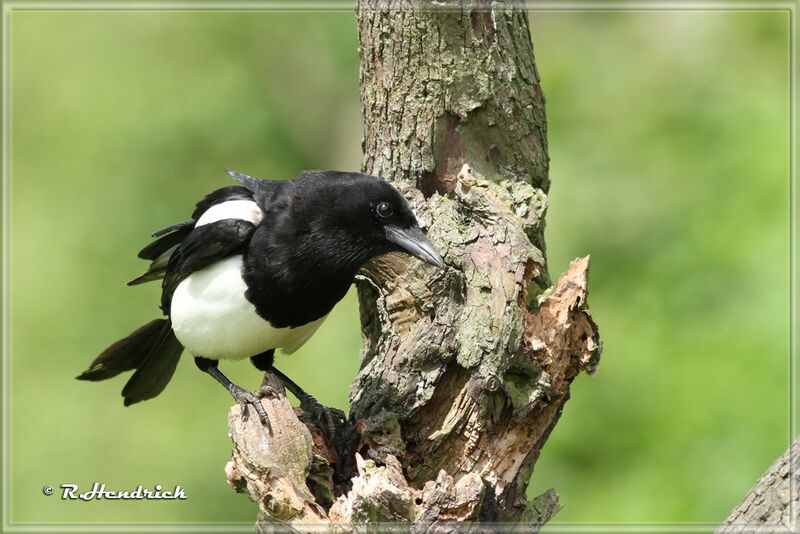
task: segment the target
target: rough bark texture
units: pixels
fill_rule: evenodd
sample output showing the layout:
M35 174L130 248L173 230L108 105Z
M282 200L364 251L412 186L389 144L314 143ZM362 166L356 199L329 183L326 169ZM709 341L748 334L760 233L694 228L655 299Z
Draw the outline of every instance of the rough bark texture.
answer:
M795 533L800 531L800 438L792 444L788 451L774 462L767 471L756 483L744 499L731 513L724 523L716 532L720 534L740 534L762 532L778 532Z
M570 384L577 374L595 370L602 346L587 307L588 257L575 260L553 285L547 273L543 240L548 164L544 100L536 69L526 13L512 3L435 2L427 12L406 2L363 0L358 5L364 147L363 171L390 179L408 197L424 229L445 258L447 268L442 272L405 255L387 255L368 264L357 279L364 341L361 369L351 388L350 418L331 447L312 424L296 425L290 405L280 396L264 402L271 419L280 421L280 440L267 435L254 421L242 422L234 407L230 423L235 449L227 470L230 483L260 504L259 527L266 528L278 521L296 526L313 522L340 525L377 522L415 522L444 529L451 521L519 522L535 530L559 509L557 497L552 490L529 502L524 495L536 461L569 396Z

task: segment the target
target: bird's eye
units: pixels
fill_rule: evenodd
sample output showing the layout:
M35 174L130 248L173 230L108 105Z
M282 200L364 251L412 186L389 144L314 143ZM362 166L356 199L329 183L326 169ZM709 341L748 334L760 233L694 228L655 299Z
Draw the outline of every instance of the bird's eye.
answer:
M379 203L376 207L376 212L379 217L384 218L390 218L393 214L393 209L390 203L385 201Z

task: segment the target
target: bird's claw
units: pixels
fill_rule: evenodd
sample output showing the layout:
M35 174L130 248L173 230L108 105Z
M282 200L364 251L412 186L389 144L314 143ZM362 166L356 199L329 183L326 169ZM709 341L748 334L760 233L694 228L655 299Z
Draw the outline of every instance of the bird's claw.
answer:
M337 427L343 424L346 419L344 412L341 410L324 406L311 395L305 394L300 399L300 406L311 418L323 432L326 438L331 444L335 444L336 433Z
M259 417L261 423L271 432L268 415L261 402L262 394L260 389L258 393L254 393L239 386L233 385L230 389L231 394L237 401L241 405L242 419L246 421L249 417L249 408L251 404L254 407Z
M255 393L257 397L261 399L266 398L274 398L278 396L276 390L272 386L266 385L261 385L258 391Z

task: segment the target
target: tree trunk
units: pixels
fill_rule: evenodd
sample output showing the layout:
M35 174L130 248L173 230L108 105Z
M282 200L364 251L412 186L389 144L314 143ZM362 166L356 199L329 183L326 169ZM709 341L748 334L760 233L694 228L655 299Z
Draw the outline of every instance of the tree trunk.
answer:
M744 499L731 513L724 523L716 532L720 534L740 534L762 532L778 532L795 533L800 531L800 438L792 444L788 451L774 462L767 471L756 483Z
M520 5L498 1L477 4L460 1L437 2L426 12L406 1L360 0L358 7L364 147L363 171L389 179L407 196L424 228L445 259L447 268L442 272L404 255L389 254L366 265L357 280L364 340L361 369L351 388L349 425L339 429L337 444L329 445L310 420L306 425L285 424L271 437L253 421L242 422L233 408L230 431L236 447L227 471L230 484L259 502L261 528L273 521L349 523L376 522L520 521L540 525L558 509L557 496L551 491L528 503L524 495L535 463L568 398L570 384L579 372L595 370L601 350L597 329L587 309L588 257L576 260L554 285L547 274L543 240L548 164L544 102L534 58L526 13ZM265 403L271 418L291 422L294 413L281 396Z

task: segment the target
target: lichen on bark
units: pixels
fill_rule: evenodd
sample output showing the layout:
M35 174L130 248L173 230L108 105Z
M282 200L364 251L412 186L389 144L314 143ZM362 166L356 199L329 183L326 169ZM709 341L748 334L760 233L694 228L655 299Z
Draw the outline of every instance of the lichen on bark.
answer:
M441 273L402 257L384 257L368 266L359 285L364 345L361 371L351 390L351 415L357 420L381 411L398 416L407 451L400 457L410 484L420 486L442 471L457 477L478 472L493 495L498 518L518 518L524 508L524 491L533 463L568 394L569 383L580 370L594 370L601 349L596 328L585 308L586 261L579 262L571 274L585 291L577 297L562 329L555 326L563 317L545 316L547 300L535 310L543 291L551 286L544 251L544 217L547 209L548 167L544 98L539 82L526 13L515 2L440 2L436 11L421 11L404 2L359 2L362 108L365 130L363 171L389 178L406 193L433 242L441 249L449 269ZM552 332L566 335L571 343L561 343Z

